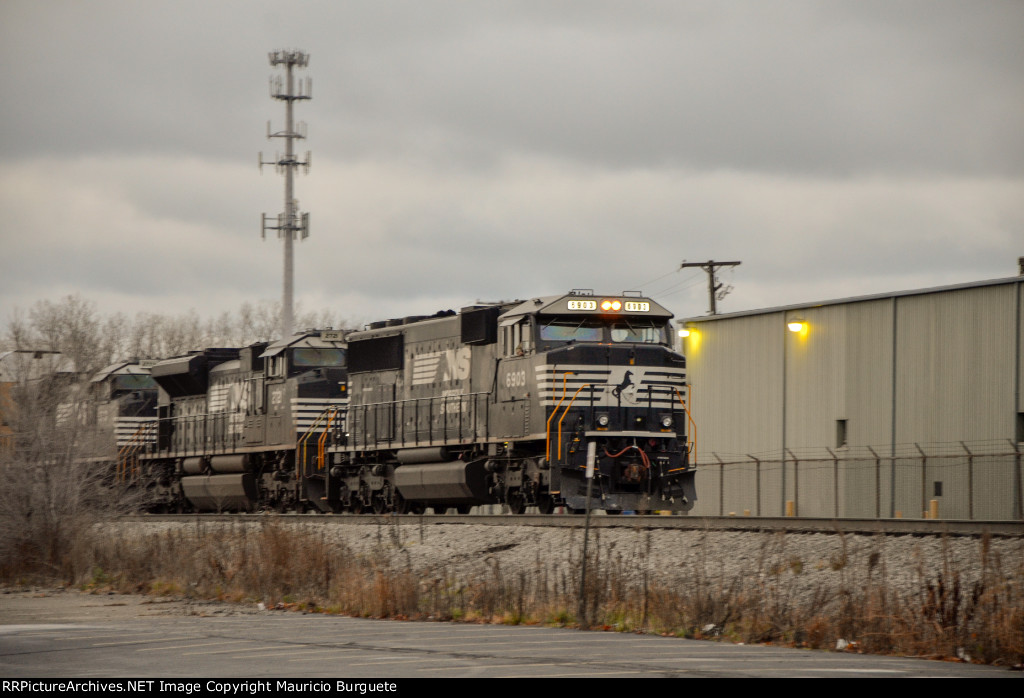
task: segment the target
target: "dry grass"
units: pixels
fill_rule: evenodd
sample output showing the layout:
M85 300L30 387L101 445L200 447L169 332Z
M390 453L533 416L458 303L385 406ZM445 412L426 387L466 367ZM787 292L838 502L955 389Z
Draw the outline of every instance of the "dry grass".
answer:
M804 564L786 551L784 536L765 543L754 572L725 579L706 555L671 586L649 571L650 533L635 550L617 550L614 543L591 542L584 623L577 616L580 577L565 570L579 570L581 541L573 541L569 566L537 558L528 566L504 570L496 554L502 546L484 552L485 573L468 576L453 566L415 569L397 532L383 527L372 555L359 555L343 543L329 542L322 534L287 529L271 520L257 527L245 525L210 527L201 524L129 540L102 532L78 539L69 565L63 570L82 586L164 595L171 594L366 617L573 626L760 643L832 649L841 638L855 651L945 658L957 657L985 663L1018 664L1024 661L1024 562L1008 570L984 538L978 543L981 577L967 585L946 554L940 569L927 569L919 562L912 592L893 592L878 554L848 559L845 550L826 564L841 574L838 586L798 592L794 583Z

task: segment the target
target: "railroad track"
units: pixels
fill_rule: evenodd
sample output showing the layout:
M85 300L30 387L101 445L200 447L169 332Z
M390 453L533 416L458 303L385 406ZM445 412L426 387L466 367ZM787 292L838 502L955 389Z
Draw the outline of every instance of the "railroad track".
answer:
M933 536L980 536L986 534L1004 537L1024 537L1024 522L905 519L818 519L812 518L649 516L615 516L593 515L590 520L591 527L612 528L729 531L772 531L795 533L829 533ZM462 524L504 526L583 527L586 517L582 515L404 515L338 515L262 513L249 514L136 515L121 517L123 522L255 522L273 520L292 523L303 520L332 525L423 525Z

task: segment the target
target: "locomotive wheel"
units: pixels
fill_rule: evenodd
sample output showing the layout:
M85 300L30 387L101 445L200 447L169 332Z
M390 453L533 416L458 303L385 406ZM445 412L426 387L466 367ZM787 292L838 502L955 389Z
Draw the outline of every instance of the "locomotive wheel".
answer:
M540 514L549 515L553 513L555 506L554 498L548 494L540 495L537 503Z
M470 514L469 513L472 508L472 505L460 505L456 507L457 514L464 515Z
M612 516L615 515L620 515L622 514L622 510L610 510L610 509L605 511L606 515Z
M443 515L447 513L448 507L435 505L431 507L433 514L438 515Z
M409 505L408 509L409 513L416 515L422 515L426 512L426 507L422 503L414 502Z
M516 515L521 515L525 512L526 506L526 502L524 497L521 493L509 494L506 502L511 514Z
M378 515L386 513L388 510L386 503L382 495L378 495L373 498L372 505L373 512Z

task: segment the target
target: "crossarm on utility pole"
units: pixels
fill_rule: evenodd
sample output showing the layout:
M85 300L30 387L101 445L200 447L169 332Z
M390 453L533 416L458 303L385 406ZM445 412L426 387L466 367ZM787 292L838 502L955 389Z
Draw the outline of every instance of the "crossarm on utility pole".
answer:
M716 292L721 288L721 284L716 284L716 269L727 266L737 266L742 263L738 261L716 262L710 259L708 262L682 262L679 269L698 267L704 269L708 275L708 280L709 300L710 304L709 315L716 315Z

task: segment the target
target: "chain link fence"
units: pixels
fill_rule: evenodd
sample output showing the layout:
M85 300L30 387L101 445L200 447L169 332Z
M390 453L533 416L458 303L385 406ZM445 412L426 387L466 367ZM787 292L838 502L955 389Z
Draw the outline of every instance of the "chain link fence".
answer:
M1024 520L1022 484L1022 454L1020 444L1005 442L967 442L830 449L786 449L784 453L733 455L701 453L696 479L698 502L691 515L718 516L794 516L818 518L931 518L965 520Z

